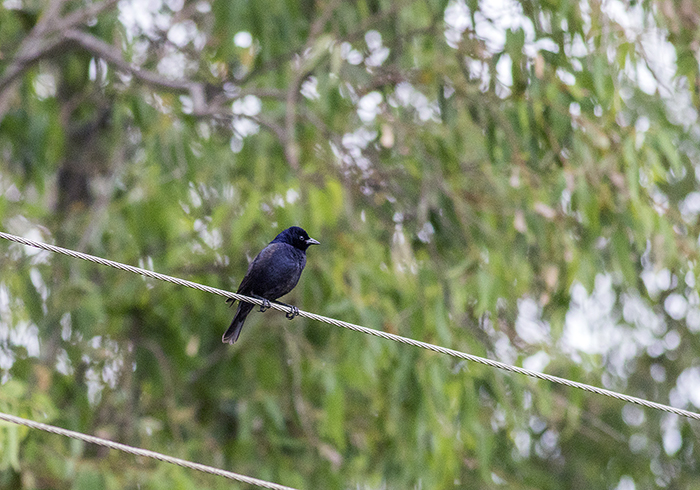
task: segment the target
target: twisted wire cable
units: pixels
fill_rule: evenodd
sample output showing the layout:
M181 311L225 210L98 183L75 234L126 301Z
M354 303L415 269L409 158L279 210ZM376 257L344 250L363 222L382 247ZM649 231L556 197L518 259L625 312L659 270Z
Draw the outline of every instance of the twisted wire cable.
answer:
M613 398L626 402L674 414L696 420L700 420L700 413L690 411L582 383L516 366L417 340L304 311L299 309L298 315L310 319L408 345L511 372ZM179 285L262 306L263 301L258 299L223 290L110 260L0 232L0 237L12 241L33 247L108 266ZM292 313L292 308L274 303L269 303L271 308L287 313Z
M154 459L187 468L223 477L240 482L259 487L274 490L297 490L293 488L224 470L198 463L192 462L160 453L119 443L106 439L69 430L7 414L0 412L0 420L64 436L121 451L138 456Z

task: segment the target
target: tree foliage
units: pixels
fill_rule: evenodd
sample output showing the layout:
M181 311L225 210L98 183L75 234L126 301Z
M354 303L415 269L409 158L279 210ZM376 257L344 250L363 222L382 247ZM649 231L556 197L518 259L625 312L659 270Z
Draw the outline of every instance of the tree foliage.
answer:
M700 407L699 331L700 303L696 282L700 205L696 174L699 156L698 34L700 8L690 1L479 2L475 1L202 1L98 2L4 0L0 16L0 229L225 289L234 289L251 259L281 229L298 223L322 244L310 250L306 272L287 300L303 309L694 410ZM0 252L0 410L301 488L691 488L699 484L697 424L611 400L499 372L302 319L287 322L279 313L252 314L236 346L221 345L220 338L233 313L220 298L63 257L4 244ZM0 426L0 488L230 488L230 482L8 425Z

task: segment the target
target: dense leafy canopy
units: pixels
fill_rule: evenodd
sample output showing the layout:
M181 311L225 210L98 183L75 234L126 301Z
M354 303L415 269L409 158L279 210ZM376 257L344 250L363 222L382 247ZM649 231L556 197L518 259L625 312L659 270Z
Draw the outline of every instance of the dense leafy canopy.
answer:
M101 2L5 0L0 8L0 229L226 289L235 289L252 257L282 229L298 223L322 244L311 249L303 279L285 300L311 311L693 410L700 408L700 297L696 286L700 205L698 188L700 9L693 1L382 1L172 0ZM302 319L289 322L279 312L253 313L233 348L219 341L233 314L221 298L79 261L0 242L0 410L301 488L691 488L700 485L697 423L450 359ZM0 488L231 488L229 481L3 424L0 428Z

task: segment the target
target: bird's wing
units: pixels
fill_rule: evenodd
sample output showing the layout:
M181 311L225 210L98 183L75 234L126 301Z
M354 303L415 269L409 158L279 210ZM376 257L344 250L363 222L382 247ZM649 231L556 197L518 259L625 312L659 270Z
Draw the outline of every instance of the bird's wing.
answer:
M285 256L283 249L289 245L281 243L270 243L259 253L251 263L238 289L239 294L262 293L257 291L266 281L272 269L276 268L275 262L279 259L280 255Z
M298 280L305 263L305 255L286 243L271 243L262 250L249 266L248 270L237 291L241 294L256 294L264 297L273 296L269 299L274 299L290 291Z

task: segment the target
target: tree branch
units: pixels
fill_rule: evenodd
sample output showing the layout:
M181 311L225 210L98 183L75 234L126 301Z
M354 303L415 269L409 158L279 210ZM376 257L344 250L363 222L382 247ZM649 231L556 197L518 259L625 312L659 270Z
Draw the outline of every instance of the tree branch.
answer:
M314 49L318 48L317 41L324 28L341 2L340 0L332 0L311 26L308 39L301 54L307 59L300 59L294 68L294 74L287 90L286 98L285 127L284 153L289 164L295 170L299 168L299 146L296 140L297 103L302 82L319 62L321 58L318 53L314 53Z
M193 82L186 80L171 80L166 78L161 75L151 71L142 69L124 60L119 49L88 33L75 29L71 29L63 33L64 37L74 42L97 57L101 58L119 70L131 74L136 78L150 85L154 85L162 88L182 92L189 92L192 88Z
M258 88L252 88L242 89L233 97L226 95L223 89L210 101L207 100L207 85L203 82L197 82L187 79L169 79L158 73L141 68L127 61L123 58L121 50L88 33L75 29L70 29L64 32L64 36L95 56L101 58L118 70L129 74L148 85L161 89L184 93L188 93L192 99L193 105L193 115L198 116L214 115L220 111L220 106L232 99L243 97L247 95L254 95L259 97L284 98L284 93L278 89Z
M18 49L11 63L0 78L0 95L29 68L42 59L46 58L62 47L66 43L65 31L82 23L115 5L120 0L104 0L99 3L91 4L81 9L75 11L61 18L60 13L66 0L52 0L40 17L37 23L31 30Z

